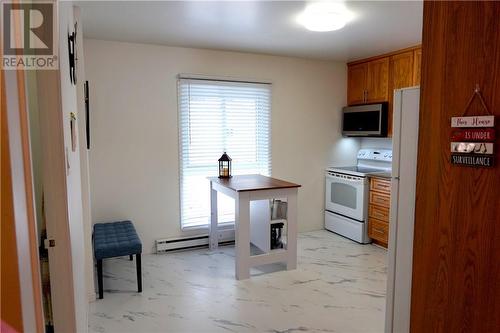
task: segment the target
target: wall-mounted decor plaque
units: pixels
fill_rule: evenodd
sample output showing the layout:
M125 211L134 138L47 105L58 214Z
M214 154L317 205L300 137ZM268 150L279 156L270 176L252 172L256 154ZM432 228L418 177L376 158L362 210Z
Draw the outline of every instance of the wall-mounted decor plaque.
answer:
M496 136L495 135L495 130L492 128L478 128L476 129L453 129L451 135L451 140L456 141L474 141L472 142L481 141L494 141Z
M494 166L494 155L478 155L470 154L472 155L453 154L451 157L451 163L455 165L469 166L484 167L490 167Z
M477 142L451 142L451 153L472 154L476 154L489 155L493 154L493 143Z
M494 127L494 116L468 116L466 117L452 117L451 120L451 127L455 128L466 127L473 127L471 128L480 127Z
M452 128L450 137L452 141L450 145L451 156L450 160L452 164L463 166L486 167L493 167L495 160L494 150L495 132L495 117L489 110L482 96L479 85L477 83L474 91L466 106L462 116L451 118L451 126ZM483 115L467 116L471 104L475 98L479 99L484 112L489 115Z

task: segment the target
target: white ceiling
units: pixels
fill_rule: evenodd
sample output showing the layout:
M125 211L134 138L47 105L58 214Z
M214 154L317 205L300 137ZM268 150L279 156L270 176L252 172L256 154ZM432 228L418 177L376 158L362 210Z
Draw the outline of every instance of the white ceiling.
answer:
M99 39L160 44L176 46L218 49L344 61L358 59L421 43L422 19L422 1L347 1L346 6L356 17L341 30L329 32L311 32L296 23L295 17L305 8L307 3L300 1L233 1L210 2L204 1L187 1L181 2L165 1L140 2L124 1L107 2L99 1L79 1L78 5L82 10L84 37Z

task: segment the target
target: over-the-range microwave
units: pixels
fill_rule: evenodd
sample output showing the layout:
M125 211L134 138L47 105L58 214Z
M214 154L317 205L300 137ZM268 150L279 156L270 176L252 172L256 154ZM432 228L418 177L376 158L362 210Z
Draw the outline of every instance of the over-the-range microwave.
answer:
M342 136L350 137L387 137L387 112L388 106L386 102L382 103L361 105L355 106L348 106L343 108Z

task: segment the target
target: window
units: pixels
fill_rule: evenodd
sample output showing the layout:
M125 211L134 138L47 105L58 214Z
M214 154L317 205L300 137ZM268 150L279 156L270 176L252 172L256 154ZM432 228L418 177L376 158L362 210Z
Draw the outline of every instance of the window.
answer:
M199 79L180 78L178 82L180 146L180 176L181 228L208 226L210 219L210 205L209 176L217 176L218 168L218 160L224 151L232 158L233 175L244 174L255 174L270 175L271 169L270 118L271 84L222 81ZM218 198L218 207L219 223L234 222L234 200L221 194Z

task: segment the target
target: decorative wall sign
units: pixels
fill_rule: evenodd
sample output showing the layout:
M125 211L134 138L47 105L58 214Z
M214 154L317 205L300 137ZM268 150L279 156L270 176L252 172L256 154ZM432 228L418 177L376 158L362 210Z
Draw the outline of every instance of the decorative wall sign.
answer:
M462 116L451 118L451 126L453 129L451 133L451 138L453 141L450 146L451 152L451 163L455 165L482 167L493 167L495 159L493 153L495 134L495 116L489 111L481 94L480 89L477 83L474 91L466 106ZM469 109L475 97L478 98L484 110L488 115L486 116L466 116Z
M492 128L488 128L486 129L456 129L452 131L451 136L451 140L456 141L495 141L495 130Z
M494 166L494 156L469 155L460 155L456 154L451 156L451 163L455 165L471 166L482 167L490 167Z
M464 127L494 127L494 116L472 116L468 117L452 117L451 120L451 127L455 128Z
M485 154L489 155L493 154L493 143L477 142L474 143L470 142L451 142L451 153L478 154Z

